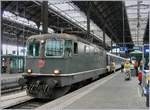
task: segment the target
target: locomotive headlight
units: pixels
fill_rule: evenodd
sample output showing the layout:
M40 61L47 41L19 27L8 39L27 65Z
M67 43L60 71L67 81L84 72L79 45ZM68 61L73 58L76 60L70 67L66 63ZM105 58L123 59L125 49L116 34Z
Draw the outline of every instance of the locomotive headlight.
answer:
M27 73L32 73L32 70L31 69L27 69Z
M45 41L43 40L39 41L43 44Z
M55 74L60 74L60 70L56 69L52 72Z

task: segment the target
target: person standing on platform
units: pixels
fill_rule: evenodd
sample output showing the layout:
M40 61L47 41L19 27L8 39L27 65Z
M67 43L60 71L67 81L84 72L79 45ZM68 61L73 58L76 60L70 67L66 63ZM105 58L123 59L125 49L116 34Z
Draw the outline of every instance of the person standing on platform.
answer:
M140 64L138 68L138 75L139 85L141 85L142 81L143 68L143 61L140 61Z
M124 65L124 69L126 69L130 70L130 64L128 60L127 59Z
M121 71L123 74L124 66L124 62L121 62Z
M134 74L134 66L132 62L130 60L130 71L132 77Z
M114 61L112 61L111 65L111 69L115 74L115 71L116 65Z
M131 77L130 68L130 64L128 60L127 59L124 65L124 67L125 79L130 79Z
M136 73L136 76L138 76L138 62L137 60L134 64L134 68Z
M138 71L143 71L143 65L144 67L143 62L141 59L138 69Z
M142 71L139 71L138 75L139 85L143 84L142 83Z

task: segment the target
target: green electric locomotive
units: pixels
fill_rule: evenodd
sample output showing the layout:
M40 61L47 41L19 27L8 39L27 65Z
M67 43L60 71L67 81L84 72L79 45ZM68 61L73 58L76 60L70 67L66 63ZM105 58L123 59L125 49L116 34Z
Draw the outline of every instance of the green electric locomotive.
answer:
M30 37L27 41L27 52L26 65L27 73L23 75L23 80L19 80L21 84L26 84L27 86L27 94L34 97L38 98L42 98L46 99L59 97L60 96L68 92L71 86L72 85L79 82L90 79L94 79L99 76L99 75L107 72L107 55L106 51L101 47L99 47L84 40L74 35L64 34L46 34L42 35L35 35Z

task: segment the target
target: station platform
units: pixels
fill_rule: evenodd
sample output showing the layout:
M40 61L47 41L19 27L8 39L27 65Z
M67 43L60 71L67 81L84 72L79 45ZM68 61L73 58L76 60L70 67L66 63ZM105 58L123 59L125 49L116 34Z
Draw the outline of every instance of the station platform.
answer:
M126 81L124 79L124 74L119 71L108 76L95 82L80 89L69 94L59 98L44 105L36 109L52 109L50 110L57 109L148 109L146 106L146 100L145 96L142 96L142 90L138 83L137 77L132 77L132 80Z
M20 78L21 77L23 73L16 73L8 74L5 73L1 74L1 80L12 79L16 78Z
M19 86L18 81L19 78L21 78L23 73L16 73L12 74L1 74L1 90L6 89L13 88L14 87L18 87Z

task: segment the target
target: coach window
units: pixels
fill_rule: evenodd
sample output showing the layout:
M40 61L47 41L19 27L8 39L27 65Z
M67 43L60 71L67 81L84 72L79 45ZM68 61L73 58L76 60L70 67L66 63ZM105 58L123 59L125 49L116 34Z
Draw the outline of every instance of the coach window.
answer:
M74 54L78 54L78 45L75 41L74 44Z
M85 45L84 48L84 52L86 53L90 53L90 48L89 47Z
M95 55L96 54L98 54L98 49L96 47L94 50Z

